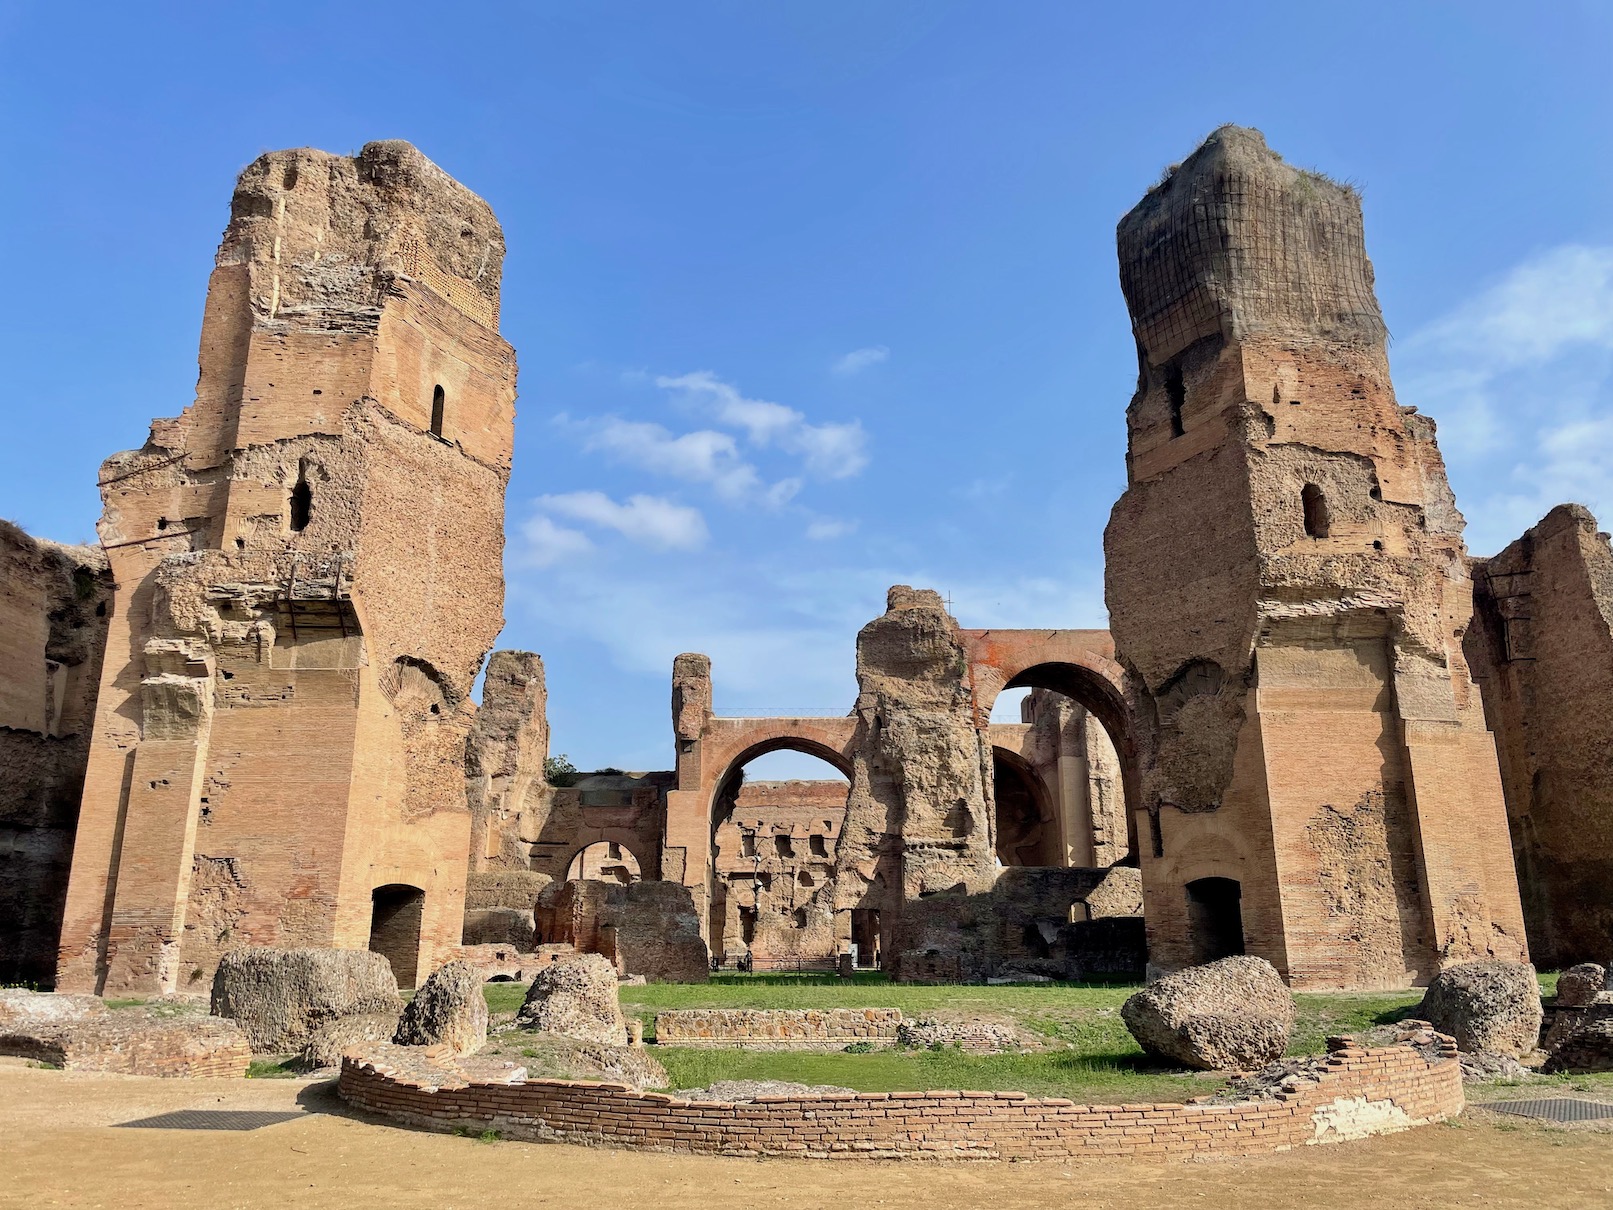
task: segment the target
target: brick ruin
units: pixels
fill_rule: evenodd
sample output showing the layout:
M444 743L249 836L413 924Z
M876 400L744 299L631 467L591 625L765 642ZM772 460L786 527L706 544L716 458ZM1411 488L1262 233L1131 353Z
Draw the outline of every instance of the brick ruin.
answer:
M1119 974L1166 971L1237 951L1265 957L1297 988L1403 988L1467 957L1538 958L1550 965L1612 957L1613 552L1584 509L1563 507L1494 559L1470 560L1430 421L1395 400L1356 194L1278 158L1256 132L1226 127L1165 176L1119 224L1120 273L1138 347L1139 387L1128 409L1128 484L1104 535L1111 630L966 630L932 591L899 586L857 638L857 698L841 717L735 718L714 714L711 660L690 652L673 661L671 769L550 777L544 665L533 652L488 652L502 624L503 503L513 441L515 354L497 332L503 235L489 207L404 143L370 143L354 158L303 150L266 154L242 173L207 296L195 403L102 469L101 550L59 547L0 528L0 754L8 773L0 815L0 974L111 994L204 991L221 953L241 944L375 948L410 986L460 943L519 952L539 942L609 952L623 972L692 979L717 959L881 966L903 980ZM822 758L836 779L746 782L748 763L783 748ZM1017 723L990 720L1008 690L1028 690Z
M513 441L515 355L496 330L504 236L489 207L405 143L371 143L352 159L306 149L262 155L240 175L206 298L196 399L177 419L155 421L145 447L110 458L103 468L101 538L115 586L60 944L58 988L116 994L206 991L221 953L239 945L375 947L389 956L401 982L410 986L460 937L470 826L463 771L473 681L502 624L503 501Z
M99 548L62 545L32 538L8 522L0 522L0 771L0 984L49 984L54 977L58 939L106 635L111 586L106 557Z

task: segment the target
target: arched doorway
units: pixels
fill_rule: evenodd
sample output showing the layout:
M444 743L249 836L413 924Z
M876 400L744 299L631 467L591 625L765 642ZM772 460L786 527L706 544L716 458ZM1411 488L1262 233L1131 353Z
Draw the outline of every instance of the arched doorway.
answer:
M368 949L386 957L401 988L413 988L418 978L419 952L425 894L421 888L403 884L388 884L372 890L372 919Z
M737 755L718 784L711 810L709 938L712 956L727 966L747 957L756 969L831 967L837 953L834 922L834 858L845 816L849 772L841 755L806 741L775 737Z
M1245 953L1245 941L1241 912L1241 884L1236 880L1224 877L1203 877L1187 883L1185 888L1189 941L1193 951L1193 963L1200 964Z
M617 841L604 840L587 845L579 850L567 867L566 881L581 879L611 882L625 885L642 880L640 862L628 847Z
M1064 826L1043 776L1023 755L1000 747L993 747L993 785L995 805L995 826L994 835L997 863L1005 867L1027 866L1038 867L1070 865L1064 837Z
M1043 855L1056 855L1049 865L1098 867L1137 862L1135 824L1129 805L1135 800L1136 782L1127 708L1118 685L1100 672L1076 663L1050 661L1029 665L1008 678L987 708L992 726L1017 725L1021 729L1018 768L997 761L995 784L1003 788L1011 808L1025 799L1021 784L1029 767L1033 790L1046 794L1063 839L1057 849L1042 847ZM1037 851L1038 841L1021 838L1013 842L1028 853ZM1012 809L1001 822L1012 825L1014 813Z

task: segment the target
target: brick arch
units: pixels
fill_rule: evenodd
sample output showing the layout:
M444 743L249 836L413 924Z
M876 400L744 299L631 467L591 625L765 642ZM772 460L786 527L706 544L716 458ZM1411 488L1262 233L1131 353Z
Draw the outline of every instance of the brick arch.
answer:
M1067 848L1067 839L1064 834L1063 820L1057 812L1052 810L1046 786L1036 770L1021 753L999 744L993 744L992 751L994 764L999 761L1017 774L1031 794L1043 825L1052 827L1061 865L1066 864ZM994 836L1001 828L994 823Z
M1086 708L1105 729L1119 758L1126 808L1128 847L1133 855L1137 854L1136 814L1141 802L1132 713L1127 698L1125 672L1115 659L1112 635L1103 630L971 630L960 632L969 662L969 683L977 728L986 729L995 701L1003 690L1013 688L1042 688L1063 694Z
M563 861L558 867L560 879L564 879L578 855L591 846L602 843L615 843L631 854L638 866L641 879L654 879L659 871L658 855L646 850L641 837L633 830L621 828L581 828L576 832L574 842Z

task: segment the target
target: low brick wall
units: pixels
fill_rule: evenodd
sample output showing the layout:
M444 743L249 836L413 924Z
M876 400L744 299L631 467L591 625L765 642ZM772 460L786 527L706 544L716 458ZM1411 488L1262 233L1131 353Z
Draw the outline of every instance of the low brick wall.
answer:
M656 1044L686 1047L740 1046L749 1049L796 1049L837 1048L860 1042L892 1044L903 1021L902 1011L894 1008L816 1010L671 1010L658 1013L655 1019Z
M209 1016L149 1017L137 1010L125 1010L61 1024L14 1028L11 1032L0 1032L0 1054L30 1059L67 1070L178 1078L243 1077L253 1056L246 1035L235 1022Z
M1427 1060L1408 1046L1372 1049L1343 1048L1329 1057L1327 1069L1317 1082L1269 1100L1236 1103L1081 1105L1059 1098L1031 1098L1022 1093L947 1091L771 1097L739 1104L687 1101L663 1094L635 1092L620 1084L525 1079L519 1067L492 1078L469 1077L445 1057L411 1065L409 1073L351 1053L343 1062L338 1091L350 1104L431 1131L495 1130L507 1138L705 1154L856 1158L1061 1159L1087 1157L1189 1157L1210 1154L1249 1155L1394 1131L1454 1116L1464 1105L1460 1069L1454 1057Z

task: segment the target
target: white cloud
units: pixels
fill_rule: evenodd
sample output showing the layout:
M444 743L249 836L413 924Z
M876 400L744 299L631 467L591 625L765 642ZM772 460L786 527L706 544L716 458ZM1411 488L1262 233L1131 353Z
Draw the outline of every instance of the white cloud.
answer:
M659 424L608 417L596 425L585 443L585 449L602 451L625 462L659 474L687 481L709 484L722 498L732 501L752 497L761 490L762 480L756 468L742 457L732 435L712 430L700 430L676 436Z
M773 446L802 458L806 472L820 478L846 478L859 473L868 463L867 436L859 421L811 425L800 411L775 402L746 398L737 388L708 371L697 371L682 375L657 377L656 385L703 400L721 423L743 430L752 443L761 447Z
M832 372L838 375L847 376L856 374L868 367L888 360L890 353L888 346L881 345L861 348L845 354L836 360L831 367Z
M524 544L517 557L527 565L540 568L550 567L572 556L587 552L593 545L584 533L557 525L551 518L540 514L532 517L523 524L520 531Z
M617 531L632 541L650 548L688 550L702 546L709 536L703 517L697 509L677 504L664 498L645 495L633 495L623 504L598 491L579 491L570 493L541 496L538 501L540 507L574 520Z
M807 539L815 541L828 541L852 533L857 527L857 521L822 518L810 523L805 532Z
M1482 555L1498 551L1560 502L1583 502L1606 521L1613 512L1613 247L1570 245L1549 250L1515 267L1500 280L1395 346L1399 398L1435 418L1458 500L1469 521L1468 546Z

